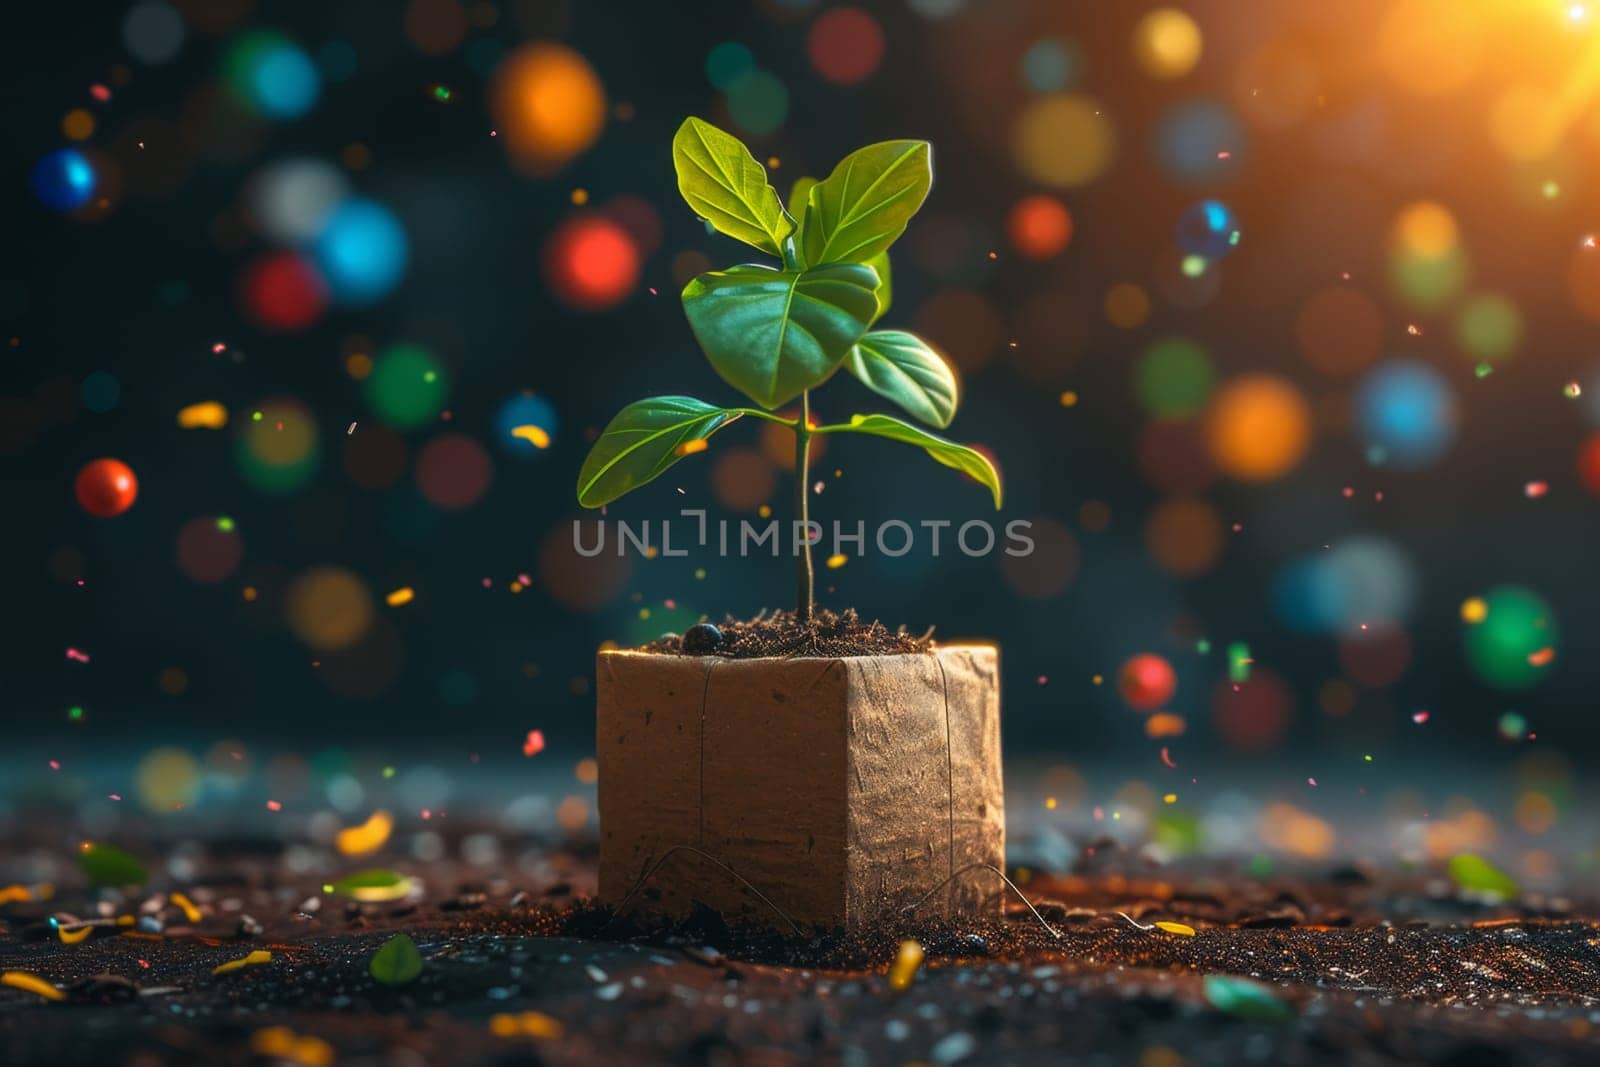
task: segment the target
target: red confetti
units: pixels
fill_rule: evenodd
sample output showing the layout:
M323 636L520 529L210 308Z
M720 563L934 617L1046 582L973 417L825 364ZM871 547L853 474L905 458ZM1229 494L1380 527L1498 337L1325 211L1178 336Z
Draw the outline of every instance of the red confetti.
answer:
M528 732L522 750L525 757L532 757L545 749L546 743L542 730L534 729Z

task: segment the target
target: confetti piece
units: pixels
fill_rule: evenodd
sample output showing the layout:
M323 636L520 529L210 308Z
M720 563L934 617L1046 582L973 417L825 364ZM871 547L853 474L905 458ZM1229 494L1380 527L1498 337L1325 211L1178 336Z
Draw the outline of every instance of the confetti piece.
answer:
M699 453L707 450L709 446L708 441L703 437L682 442L674 447L674 453L681 457Z
M1186 731L1186 721L1180 716L1167 712L1158 712L1145 720L1144 729L1146 736L1152 739L1180 736Z
M282 810L282 802L275 800L268 800L265 805L268 810L274 812L278 812Z
M1260 1022L1285 1022L1293 1017L1293 1009L1269 987L1253 980L1223 975L1206 975L1203 981L1203 993L1211 1005L1224 1013L1247 1021Z
M1420 725L1427 723L1430 717L1430 712L1426 710L1419 710L1412 714L1411 719L1415 724Z
M410 894L415 886L414 880L403 874L390 870L376 869L359 872L341 879L324 887L325 892L347 896L362 902L384 902L402 899ZM432 813L424 811L421 816L426 819Z
M398 607L412 602L415 597L414 589L410 587L402 587L389 592L385 598L387 605L391 607Z
M262 965L271 962L272 954L267 950L256 950L243 957L226 962L213 969L212 974L216 976L232 973L251 966Z
M533 729L528 732L522 748L524 756L530 758L544 750L546 743L542 730Z
M1473 597L1463 601L1460 610L1461 619L1470 624L1482 623L1487 617L1488 611L1487 603L1482 597Z
M206 401L189 405L181 409L177 415L177 423L181 429L205 429L218 430L224 428L228 421L228 412L225 406L215 401Z
M1167 747L1163 746L1160 751L1160 758L1164 765L1172 769L1176 769L1177 765L1173 760Z
M1253 663L1248 644L1241 642L1234 642L1228 646L1229 676L1231 681L1236 684L1242 684L1248 681L1250 674L1250 668Z
M829 557L826 562L826 566L830 569L838 569L844 566L847 562L848 556L842 554L835 554Z
M358 424L356 421L352 421L347 430L347 436L352 435L355 431Z
M252 1034L250 1046L252 1051L261 1057L293 1063L303 1067L331 1067L335 1060L336 1055L334 1047L319 1037L298 1034L284 1026L265 1027Z
M1582 394L1582 389L1580 383L1576 381L1569 381L1564 387L1563 392L1564 396L1569 399L1578 399Z
M1549 487L1547 482L1539 481L1530 481L1525 484L1524 489L1525 496L1530 499L1538 499L1547 495Z
M187 921L191 924L199 923L202 918L202 914L198 907L182 892L174 892L169 895L169 901L182 910Z
M86 664L90 662L90 656L87 654L73 647L66 648L66 658L73 661Z
M909 988L924 958L924 948L915 940L908 939L901 942L896 959L890 970L889 977L891 988L902 991Z
M1163 796L1163 802L1170 805L1176 803L1178 798L1176 793L1168 793Z
M1179 936L1190 937L1196 936L1196 930L1188 925L1175 922L1159 921L1154 924L1156 928L1168 933Z
M1069 390L1061 393L1059 399L1061 406L1070 408L1077 405L1079 398L1077 392Z
M389 812L380 810L375 812L362 824L340 830L336 835L335 843L340 854L348 856L360 856L376 852L386 843L392 833L393 819Z
M1531 666L1544 667L1551 663L1555 657L1555 649L1551 646L1547 646L1527 655L1527 661Z
M17 971L6 971L0 974L0 985L6 986L35 994L48 1000L59 1002L65 1000L65 994L54 985L30 973Z
M1311 787L1317 787L1318 783L1314 777L1308 777L1306 780L1308 785Z
M74 945L83 942L93 933L93 927L89 925L82 925L69 932L65 927L57 925L56 930L61 943Z
M565 1029L559 1020L540 1012L527 1011L519 1013L498 1013L490 1017L489 1028L494 1036L504 1038L526 1037L537 1039L556 1039L563 1035Z
M511 431L511 435L515 438L529 441L535 447L542 450L550 446L550 438L548 432L537 425L528 424L517 426Z

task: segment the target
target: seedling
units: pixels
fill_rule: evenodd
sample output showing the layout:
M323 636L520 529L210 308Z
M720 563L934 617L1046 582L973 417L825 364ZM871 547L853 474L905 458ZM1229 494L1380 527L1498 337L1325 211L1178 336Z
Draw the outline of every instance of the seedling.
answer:
M859 432L918 446L936 461L967 474L990 489L998 510L1002 493L997 471L984 455L887 414L856 414L845 423L814 425L809 394L843 366L865 386L923 423L942 429L950 424L959 401L955 373L929 344L907 331L873 328L890 306L892 290L888 252L932 187L931 148L925 141L899 140L870 145L849 154L825 180L798 179L786 207L768 181L766 170L736 137L690 116L674 135L673 154L680 194L709 226L782 262L780 266L744 264L699 275L684 288L681 298L691 329L716 373L759 407L720 407L686 396L657 396L629 404L607 425L581 468L577 490L580 505L596 509L655 479L686 455L705 450L708 437L746 415L791 429L795 439L795 518L801 546L797 554L797 618L809 622L814 600L809 507L809 445L816 435ZM775 412L799 399L794 418Z

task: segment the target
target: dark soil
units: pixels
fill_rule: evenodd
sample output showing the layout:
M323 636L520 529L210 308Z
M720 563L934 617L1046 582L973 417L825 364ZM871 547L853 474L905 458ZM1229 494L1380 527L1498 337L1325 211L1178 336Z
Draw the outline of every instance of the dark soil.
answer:
M1483 905L1447 892L1426 892L1428 878L1391 881L1332 869L1312 878L1255 882L1223 867L1186 874L1120 866L1114 871L1035 875L1026 886L1054 933L1014 901L1004 913L951 922L906 917L904 927L856 936L829 934L791 940L727 929L709 915L676 927L609 912L581 899L594 886L593 849L540 848L506 838L499 865L398 863L419 882L416 895L389 903L358 903L327 894L318 884L343 865L296 874L285 850L186 845L192 918L157 886L126 894L65 886L46 899L0 903L0 971L24 972L59 988L61 1001L0 985L0 1063L150 1066L277 1063L496 1067L514 1063L714 1063L1147 1064L1237 1067L1241 1064L1575 1064L1593 1062L1600 1026L1600 928L1575 906ZM399 988L380 985L367 972L372 953L397 931L410 935L425 961L420 978ZM1275 1007L1269 1018L1231 1006L1204 982L1217 974L1251 979ZM907 988L893 988L886 970L903 936L919 939L927 957ZM79 944L63 943L49 917L71 924L102 914L101 925ZM258 949L271 958L227 974L215 969ZM1190 924L1193 937L1145 928L1159 918ZM139 930L115 922L130 913L145 918ZM0 869L19 854L0 844Z
M917 637L901 629L891 631L878 621L864 622L852 608L838 613L818 607L809 622L802 623L793 611L766 612L746 621L729 617L717 625L722 642L710 653L684 652L684 637L670 633L642 647L641 651L670 655L709 654L732 659L809 656L860 656L928 653L936 647L930 631Z

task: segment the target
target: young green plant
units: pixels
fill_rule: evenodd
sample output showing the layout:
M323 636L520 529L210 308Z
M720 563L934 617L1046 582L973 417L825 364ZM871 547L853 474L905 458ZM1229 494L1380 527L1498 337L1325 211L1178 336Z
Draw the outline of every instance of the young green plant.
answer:
M768 181L766 170L736 137L690 116L674 136L673 153L679 190L690 207L712 228L780 261L780 266L745 264L699 275L684 288L681 299L692 331L715 371L758 407L719 407L686 396L658 396L628 404L605 428L581 468L576 494L582 507L599 508L658 477L682 457L705 449L708 437L745 415L782 425L795 435L795 519L802 543L797 554L796 616L809 622L814 598L809 506L809 453L812 437L827 434L867 434L914 445L945 466L961 471L989 488L998 510L1002 493L998 473L985 455L886 414L859 414L840 424L813 425L809 394L843 366L861 383L920 422L942 429L950 424L958 403L957 377L933 347L907 331L873 328L890 306L892 291L888 251L928 195L932 183L931 150L927 142L906 140L872 144L846 156L825 180L797 180L786 207ZM774 412L798 399L798 413L792 418Z

